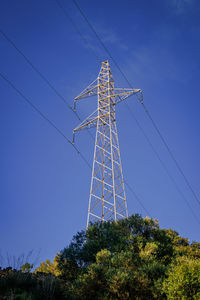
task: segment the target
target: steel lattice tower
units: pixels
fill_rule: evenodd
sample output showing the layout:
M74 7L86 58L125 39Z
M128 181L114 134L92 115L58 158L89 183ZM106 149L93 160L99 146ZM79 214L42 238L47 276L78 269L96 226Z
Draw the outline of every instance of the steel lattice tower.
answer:
M73 133L86 128L97 127L96 133L94 155L90 193L89 200L89 204L87 222L87 228L90 222L105 221L113 219L116 221L120 218L128 217L128 213L122 168L116 123L115 110L115 105L124 100L132 94L137 94L142 97L141 89L132 89L114 88L114 82L108 61L101 62L102 63L98 78L93 82L80 94L74 99L74 109L77 100L90 96L98 95L98 109L82 122L79 126L74 129Z

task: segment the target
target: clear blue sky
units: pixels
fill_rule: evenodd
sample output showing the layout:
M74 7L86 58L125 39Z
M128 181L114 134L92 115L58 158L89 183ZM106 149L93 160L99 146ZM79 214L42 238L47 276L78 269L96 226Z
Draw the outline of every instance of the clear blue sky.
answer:
M164 0L98 1L80 0L78 3L133 86L143 90L144 101L191 184L200 199L200 162L199 157L200 149L199 130L200 90L199 86L200 72L200 4L198 0ZM2 253L19 254L26 253L32 249L36 252L41 249L39 261L52 257L68 243L77 231L85 228L86 224L91 172L71 146L51 127L5 82L0 77L0 132L1 136L0 199L0 246ZM97 77L100 65L90 49L91 46L102 60L109 58L83 19L71 0L60 0L89 44L85 44L54 0L8 1L0 1L0 27L67 100L71 106L74 98ZM124 102L117 107L118 130L124 176L140 198L143 204L154 218L158 219L161 227L174 229L191 240L199 241L200 227L161 165L128 111ZM0 33L0 71L6 76L47 116L71 139L73 130L79 123L75 116L31 68ZM199 219L200 208L175 166L139 103L134 96L127 100L132 111L138 120ZM81 132L76 138L76 144L92 164L94 145L87 132ZM96 98L81 101L77 109L83 119L95 109ZM129 214L139 213L146 217L145 212L127 188L126 190ZM116 87L129 87L111 60L110 61Z

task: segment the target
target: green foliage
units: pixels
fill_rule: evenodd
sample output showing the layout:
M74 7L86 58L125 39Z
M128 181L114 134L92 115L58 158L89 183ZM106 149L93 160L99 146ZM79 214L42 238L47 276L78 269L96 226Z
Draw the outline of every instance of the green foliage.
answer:
M73 239L70 245L61 252L58 257L58 267L61 273L61 277L68 283L68 297L72 299L173 299L177 298L170 298L169 293L166 287L169 285L168 280L173 272L172 266L183 256L187 256L192 260L200 260L200 248L198 243L194 243L190 244L188 240L179 236L176 231L170 230L160 229L157 220L153 220L149 218L142 218L138 215L134 215L118 222L109 222L93 224L88 228L87 232L83 231L78 233Z
M194 300L200 299L200 260L198 259L193 259L186 257L183 256L176 261L174 265L172 265L170 269L168 274L168 278L164 281L163 287L163 291L167 294L168 299L175 299L179 300L179 299L183 300L190 299L196 299Z
M148 218L143 218L137 214L117 222L108 222L92 224L87 231L81 231L74 236L72 242L58 254L52 262L48 260L42 262L38 268L32 273L30 271L31 267L27 263L22 267L22 271L6 270L0 272L0 290L4 295L8 295L10 291L20 294L22 299L53 299L70 299L74 300L83 299L87 300L94 299L125 299L145 300L158 299L200 299L200 243L189 243L188 239L179 236L177 232L170 229L167 230L159 228L158 221Z
M59 276L61 272L60 272L58 268L58 264L57 259L58 259L58 255L57 254L53 261L53 263L49 260L47 259L45 262L41 262L39 267L35 269L34 273L42 272L43 273L50 274L54 274L55 276Z
M25 262L25 264L20 267L22 268L20 268L22 272L30 272L33 268L33 264L31 264L27 262L26 264Z
M75 288L73 291L73 296L77 299L131 299L131 295L134 295L134 299L139 299L143 296L147 297L148 300L148 295L151 295L150 287L147 278L141 274L139 270L135 266L134 262L132 259L132 252L122 251L118 253L111 254L111 252L105 249L97 253L96 258L96 262L91 264L88 268L86 272L75 281Z

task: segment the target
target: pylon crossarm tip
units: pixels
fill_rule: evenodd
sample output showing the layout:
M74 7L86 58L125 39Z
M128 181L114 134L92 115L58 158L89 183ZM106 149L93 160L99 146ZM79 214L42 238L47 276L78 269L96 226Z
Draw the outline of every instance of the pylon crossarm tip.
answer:
M118 93L115 93L115 104L117 104L123 101L129 97L134 94L139 95L137 94L141 92L141 89L116 89L114 90Z

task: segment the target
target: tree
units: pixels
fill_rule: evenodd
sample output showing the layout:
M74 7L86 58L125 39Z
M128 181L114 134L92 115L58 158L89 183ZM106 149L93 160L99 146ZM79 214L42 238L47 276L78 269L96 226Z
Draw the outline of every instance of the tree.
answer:
M69 299L73 300L108 299L114 300L119 299L147 300L152 299L162 300L167 299L195 299L200 299L200 244L195 242L190 243L188 239L180 236L177 232L170 229L161 229L157 220L142 217L136 214L120 221L101 222L93 224L85 231L78 232L73 238L71 243L58 254L53 261L47 260L41 263L39 267L31 274L31 265L25 264L19 272L10 268L0 270L0 295L9 296L18 294L22 297L33 299Z
M48 273L55 275L55 276L59 276L61 272L59 271L58 266L58 255L56 255L53 261L53 264L48 258L45 262L41 262L39 267L35 269L34 273L36 273L40 272L50 274Z
M87 231L82 231L75 235L69 246L63 249L58 256L58 268L61 272L61 276L67 283L67 293L69 299L167 299L177 299L171 297L167 286L173 283L170 282L173 271L172 266L176 266L180 258L187 257L192 261L200 261L200 243L194 243L190 244L188 240L179 236L177 232L170 229L167 230L159 228L158 221L148 218L143 218L137 214L116 222L102 222L91 224ZM174 281L179 279L174 274ZM189 264L188 268L193 265Z
M158 221L147 218L143 218L137 214L126 219L121 220L117 222L106 222L96 223L90 226L86 232L82 231L75 235L69 246L62 250L58 258L58 267L64 280L69 283L68 287L71 292L71 296L76 295L77 299L105 299L135 299L136 295L141 299L146 298L153 299L155 294L162 294L156 292L157 280L165 277L166 270L166 266L171 261L173 250L172 238L168 235L166 231L159 228Z
M25 262L25 264L20 267L22 268L20 268L22 272L30 272L33 268L33 264L31 264L27 262L26 264Z
M200 299L200 259L192 259L184 256L180 258L175 262L176 263L171 265L168 275L168 277L164 282L163 286L163 290L166 294L168 299L175 299L179 300L193 299L195 300Z

